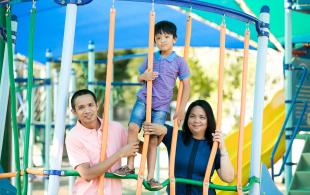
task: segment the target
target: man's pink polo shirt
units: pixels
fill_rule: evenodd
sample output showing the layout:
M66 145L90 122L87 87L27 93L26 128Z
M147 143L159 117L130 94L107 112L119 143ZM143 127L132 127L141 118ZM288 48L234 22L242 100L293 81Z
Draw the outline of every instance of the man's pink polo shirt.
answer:
M100 155L102 139L102 130L90 129L86 128L78 121L76 125L67 133L66 140L66 146L69 159L70 163L75 169L78 165L89 162L91 166L92 166L100 162ZM127 131L121 124L116 122L110 121L108 130L108 141L106 153L107 158L111 156L121 148L127 143ZM73 192L74 195L96 195L99 183L99 178L89 181L87 181L78 176L74 185ZM115 179L105 179L104 190L104 194L109 195L122 195L122 189L121 180ZM113 172L121 166L121 161L117 161L107 172Z

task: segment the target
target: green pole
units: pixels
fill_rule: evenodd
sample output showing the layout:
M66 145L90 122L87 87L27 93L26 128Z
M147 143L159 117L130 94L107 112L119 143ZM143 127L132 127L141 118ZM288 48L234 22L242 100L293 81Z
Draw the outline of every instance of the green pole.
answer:
M2 39L0 39L0 80L1 78L2 69L3 63L4 54L5 46L5 41ZM2 6L0 9L0 27L3 28L5 27L5 10Z
M6 119L4 133L4 137L7 139L3 139L2 145L1 160L1 164L5 172L9 172L10 170L10 160L11 162L10 150L11 138L10 131L6 131L6 129L11 129L10 122L10 110L8 107L7 111L7 115ZM0 79L1 79L3 63L5 47L5 41L2 39L0 39ZM5 28L5 11L4 7L1 7L0 10L0 26L1 28ZM9 101L7 105L9 108Z
M2 167L4 171L5 172L10 172L11 170L11 162L13 159L11 158L12 138L12 133L10 130L12 129L11 122L11 111L8 105L10 105L10 99L8 99L8 103L7 105L8 107L6 117L5 127L4 132L4 136L2 136L6 139L3 139L2 145L1 162Z
M6 20L7 38L8 58L9 63L9 67L10 87L11 107L13 132L14 136L14 144L15 164L17 173L16 177L16 181L17 193L19 195L21 194L21 184L20 171L19 150L18 130L17 126L16 107L16 93L14 76L13 65L13 53L12 42L11 21L11 15L10 8L8 8L6 14Z
M28 167L29 159L28 161L29 149L29 139L30 135L31 117L31 101L32 97L33 77L33 55L34 41L35 21L36 9L34 6L31 10L30 29L29 39L28 58L28 79L27 84L28 82L27 93L27 100L28 106L27 115L26 128L24 140L24 169L25 171ZM28 190L28 175L26 172L23 177L23 195L26 195Z

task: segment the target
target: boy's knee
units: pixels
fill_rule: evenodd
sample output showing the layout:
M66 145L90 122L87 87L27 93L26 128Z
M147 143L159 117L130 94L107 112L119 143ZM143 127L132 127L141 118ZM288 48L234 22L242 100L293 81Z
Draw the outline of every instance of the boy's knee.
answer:
M128 127L128 133L134 133L138 134L140 129L140 128L137 124L133 123L130 123Z

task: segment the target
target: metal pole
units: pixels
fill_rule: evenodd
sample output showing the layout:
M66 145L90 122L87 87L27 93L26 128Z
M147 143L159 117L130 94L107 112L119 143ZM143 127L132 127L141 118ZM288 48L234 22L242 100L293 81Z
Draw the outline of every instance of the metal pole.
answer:
M5 129L5 124L7 113L8 104L9 92L9 71L8 66L9 68L8 57L8 53L7 46L5 46L4 57L3 62L3 66L1 74L0 89L1 94L0 99L0 103L1 107L0 112L0 155L1 157L3 141L3 137ZM12 29L13 51L14 54L15 52L15 43L14 45L16 38L17 23L17 19L16 17L12 17L12 23L11 21Z
M255 88L254 100L253 121L252 137L251 158L251 168L250 173L251 177L256 176L254 177L260 178L261 164L261 152L262 130L263 119L264 99L265 73L267 57L268 42L269 30L269 19L270 15L268 6L262 6L260 13L260 19L263 23L262 22L261 32L259 33L258 40L257 63L256 67ZM255 183L253 187L250 192L251 195L260 195L260 188L259 183Z
M30 127L29 145L29 151L28 156L29 160L28 161L28 166L26 167L33 167L33 148L35 141L35 129L34 125L31 125ZM36 89L32 88L31 93L32 93L31 106L32 107L31 111L31 115L30 124L32 124L34 118L34 114L35 108L34 106L36 101L38 97L36 96L35 95L35 90ZM28 178L28 185L27 194L32 194L33 185L32 180L33 180L32 177L36 177L33 175L29 177ZM26 126L25 129L26 131Z
M46 100L45 119L45 125L44 144L44 149L45 153L44 163L44 167L46 170L49 169L49 164L50 144L50 134L51 130L52 112L52 88L51 83L52 85L51 78L51 66L52 52L49 50L47 50L46 53L46 79L49 79L49 83L45 86L46 92L46 97L45 102ZM48 191L47 192L48 186L48 177L45 177L44 182L44 194L47 195Z
M73 94L76 90L76 74L74 70L72 69L71 71L69 91L70 91L70 96L71 98ZM69 176L69 181L68 190L69 194L73 194L73 186L75 179L74 175L73 177L72 175L70 178ZM75 124L76 122L76 118L72 112L71 111L69 116L70 124Z
M63 151L64 138L65 126L65 122L67 106L70 74L71 68L73 48L74 42L76 21L77 9L77 4L67 4L66 15L64 35L63 48L62 52L61 67L58 89L58 98L56 111L55 128L52 148L51 169L58 170L61 168L62 157ZM53 175L55 176L50 176L49 180L48 195L54 195L58 193L59 185L59 176Z
M161 149L160 151L160 146L157 146L157 150L156 165L156 178L158 182L160 179L160 153ZM155 194L156 195L160 195L160 191L156 191Z
M292 9L291 11L292 1L290 0L285 0L284 6L285 14L285 51L284 64L290 64L292 61ZM285 87L284 86L285 92L285 100L292 100L292 92L293 94L292 84L293 80L292 75L292 71L290 70L285 70L285 75L284 79ZM288 190L291 182L292 176L292 167L289 165L285 165L285 189ZM291 114L288 119L288 120L287 124L285 128L288 128L293 127L293 115ZM290 150L285 152L289 152L287 160L287 162L292 162L292 156ZM287 103L289 104L285 104L285 110L287 114L290 108L291 104ZM285 133L286 137L290 137L292 133L292 131L285 131ZM286 139L286 146L288 146L290 142L291 141Z
M94 78L94 74L95 68L94 70L95 62L95 51L94 53L95 46L93 41L89 41L88 46L88 84L87 82L88 89L92 91L93 93L94 91L94 85L92 84L90 84L90 82L94 82L95 81Z

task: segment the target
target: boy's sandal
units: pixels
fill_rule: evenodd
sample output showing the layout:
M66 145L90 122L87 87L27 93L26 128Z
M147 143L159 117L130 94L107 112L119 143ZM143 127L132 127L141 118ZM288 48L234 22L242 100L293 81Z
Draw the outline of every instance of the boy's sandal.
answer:
M147 181L151 188L154 189L158 189L158 190L162 188L162 184L154 179L153 177L152 179L151 179Z

